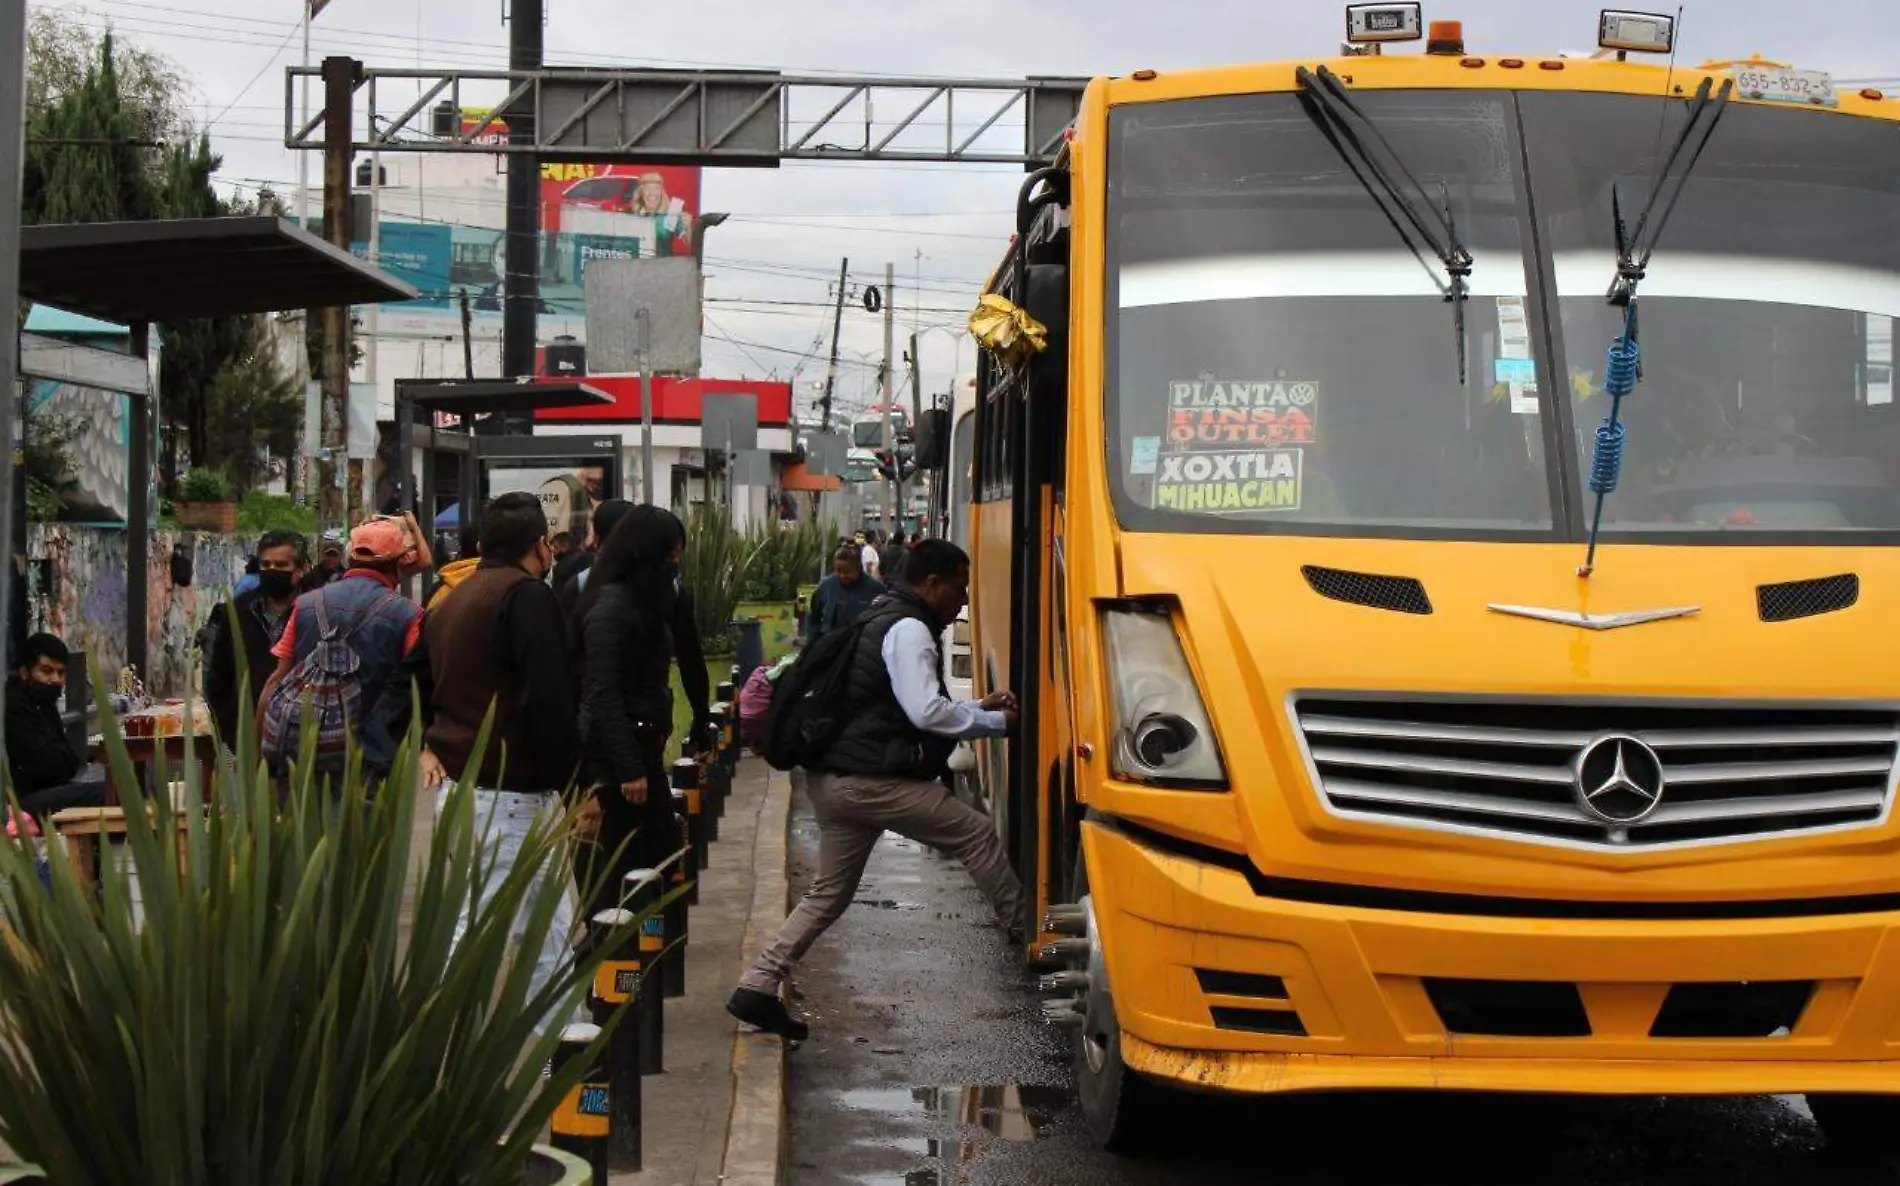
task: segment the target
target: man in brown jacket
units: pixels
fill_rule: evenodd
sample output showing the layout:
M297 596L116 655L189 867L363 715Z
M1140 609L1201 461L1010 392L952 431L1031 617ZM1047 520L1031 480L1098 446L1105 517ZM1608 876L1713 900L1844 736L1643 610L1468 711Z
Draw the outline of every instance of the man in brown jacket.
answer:
M440 787L444 803L450 782L471 786L489 880L481 891L484 904L507 873L535 822L561 810L561 795L573 782L581 751L561 606L544 578L554 564L543 511L535 495L515 492L494 498L482 518L480 565L427 617L422 638L427 670L412 669L424 687L425 722L422 773L424 787ZM572 906L564 900L537 961L536 988L544 985L571 956ZM495 717L479 770L471 767L473 746L492 703ZM469 919L466 909L457 927L458 941ZM524 923L534 904L528 902L516 922Z

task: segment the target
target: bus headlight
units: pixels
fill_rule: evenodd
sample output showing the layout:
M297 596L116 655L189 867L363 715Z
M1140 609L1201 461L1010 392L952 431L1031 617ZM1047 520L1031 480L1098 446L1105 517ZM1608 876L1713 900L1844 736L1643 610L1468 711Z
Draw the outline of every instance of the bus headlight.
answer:
M1103 611L1105 656L1114 703L1116 732L1112 745L1114 774L1136 781L1174 786L1221 787L1226 783L1217 741L1169 613L1162 606L1120 606Z

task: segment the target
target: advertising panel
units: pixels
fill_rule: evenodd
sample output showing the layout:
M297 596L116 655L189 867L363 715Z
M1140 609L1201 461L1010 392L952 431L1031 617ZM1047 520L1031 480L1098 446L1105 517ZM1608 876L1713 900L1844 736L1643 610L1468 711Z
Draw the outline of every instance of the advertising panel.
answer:
M561 461L546 459L488 459L484 461L487 481L487 497L492 498L506 493L525 492L538 496L547 517L550 538L566 535L576 544L585 538L594 508L608 493L609 474L605 462Z
M535 267L540 277L541 313L579 314L584 311L583 279L587 267L596 260L690 257L701 194L701 170L695 167L554 162L541 164L540 239ZM384 190L385 218L380 222L380 264L418 289L421 298L384 307L448 310L458 305L460 292L468 292L475 312L501 312L504 277L509 270L505 232L506 206L499 189L485 200L457 199L451 221L392 212L413 193L418 210L427 208L425 192ZM481 128L475 142L505 142L506 121L486 123L486 110L463 109L460 124L465 135ZM368 242L351 244L356 255L368 257Z

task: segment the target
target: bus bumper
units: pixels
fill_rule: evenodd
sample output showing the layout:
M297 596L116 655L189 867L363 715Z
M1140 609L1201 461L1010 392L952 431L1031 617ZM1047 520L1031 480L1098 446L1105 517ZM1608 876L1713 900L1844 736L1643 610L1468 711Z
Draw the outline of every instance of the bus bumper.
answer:
M1122 1035L1122 1058L1137 1073L1205 1090L1247 1093L1373 1089L1437 1089L1612 1094L1746 1094L1820 1091L1900 1093L1900 912L1726 920L1620 920L1521 918L1337 906L1261 896L1243 873L1160 850L1092 821L1083 827L1093 906Z

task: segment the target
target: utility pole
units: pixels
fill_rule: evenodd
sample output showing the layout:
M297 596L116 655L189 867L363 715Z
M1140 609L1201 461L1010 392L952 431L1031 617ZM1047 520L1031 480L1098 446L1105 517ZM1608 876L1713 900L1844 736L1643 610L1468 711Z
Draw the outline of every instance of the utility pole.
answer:
M0 478L0 529L6 536L0 553L0 651L9 667L18 658L11 653L16 630L24 631L25 621L14 621L14 583L21 578L15 567L16 549L25 543L14 534L15 468L21 465L18 414L22 402L17 369L18 294L25 109L24 52L27 25L26 0L0 0L0 327L4 327L4 337L0 337L0 435L6 467ZM4 686L0 686L0 722L4 722ZM5 745L4 726L0 724L0 749Z
M894 398L893 352L894 340L894 264L886 264L883 306L884 330L884 348L882 374L882 434L883 448L892 465L892 475L886 482L884 530L887 539L895 529L896 505L901 486L892 413Z
M641 479L642 503L654 506L653 457L653 436L655 383L649 367L650 337L650 313L646 307L635 310L637 344L636 381L641 403ZM710 478L710 451L702 450L706 455L707 472Z
M820 432L829 432L834 390L838 372L842 312L845 300L848 271L848 257L842 260L837 289L832 340L828 369L821 401L821 413Z
M366 309L368 329L365 353L365 367L370 407L366 418L374 430L376 406L380 399L378 356L380 352L380 304L372 303ZM368 262L375 267L380 267L380 193L382 177L380 154L373 152L371 156L369 249ZM360 476L360 505L364 516L375 512L374 502L376 451L372 440L370 454L358 460Z
M299 394L304 397L307 419L312 405L307 389L314 378L310 364L309 339L315 311L307 310L297 327L296 373ZM294 484L293 495L300 501L309 502L316 473L316 460L312 446L319 437L315 427L307 424L302 435L304 469L300 481ZM308 231L309 153L299 151L295 216L298 229ZM313 0L301 0L302 66L307 70L310 65L310 40ZM299 128L309 125L310 77L305 75L299 78Z
M471 382L475 379L472 348L472 316L468 290L463 286L459 291L463 355L464 359L465 378Z
M508 159L502 368L504 377L516 379L533 375L539 306L540 160L533 153L515 152ZM509 0L509 68L518 71L534 71L543 68L543 0ZM533 107L523 104L506 112L509 142L514 145L536 143ZM501 431L511 431L504 416Z
M347 408L350 380L350 307L343 305L321 309L324 338L320 443L327 457L320 468L319 520L324 527L345 526L344 478L347 473ZM322 65L325 90L324 225L326 241L347 253L352 239L350 212L353 114L352 99L362 64L346 56L327 56Z
M911 372L911 396L913 408L912 429L914 434L921 431L923 423L923 409L921 393L921 360L919 352L919 334L914 329L909 338L909 353ZM934 501L928 497L931 489L929 476L920 475L926 494L926 508L923 519L928 520ZM914 324L917 315L914 311L913 318Z

